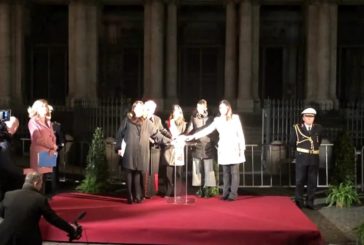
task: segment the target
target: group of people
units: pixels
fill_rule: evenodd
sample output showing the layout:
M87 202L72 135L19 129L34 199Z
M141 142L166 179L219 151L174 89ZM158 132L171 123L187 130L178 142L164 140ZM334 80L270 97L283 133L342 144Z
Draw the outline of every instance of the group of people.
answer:
M233 113L230 103L226 100L222 100L219 105L219 116L213 117L208 114L207 101L203 99L197 102L196 110L192 115L188 124L185 120L182 108L178 105L173 105L172 110L164 128L161 119L155 115L156 103L150 100L145 102L139 101L134 102L129 113L123 121L116 135L116 150L122 158L122 166L126 172L127 192L127 200L129 204L142 202L144 198L149 198L158 192L159 163L162 162L166 169L165 190L164 196L172 196L174 191L174 175L181 176L182 167L175 162L178 160L177 143L195 140L196 145L192 153L193 164L192 173L192 186L199 186L198 195L208 197L208 188L217 186L213 163L216 156L217 147L217 163L223 166L223 194L221 199L232 201L238 197L239 177L239 164L245 163L245 140L242 126L239 116ZM219 133L219 137L212 135L215 130Z
M60 124L51 122L51 113L53 108L45 99L41 99L34 102L32 106L28 108L29 118L28 127L31 139L30 152L30 168L23 170L15 166L10 159L9 149L12 136L16 131L19 125L19 121L15 117L11 117L9 121L1 122L4 127L3 134L0 139L0 166L2 194L0 198L0 245L19 244L42 245L42 240L39 225L40 218L43 217L51 224L65 231L71 240L80 238L80 233L78 227L69 223L56 214L49 205L47 197L43 195L44 181L44 174L52 174L52 183L58 178L56 177L57 167L39 167L38 154L43 151L47 152L51 155L56 153L62 145L59 136Z

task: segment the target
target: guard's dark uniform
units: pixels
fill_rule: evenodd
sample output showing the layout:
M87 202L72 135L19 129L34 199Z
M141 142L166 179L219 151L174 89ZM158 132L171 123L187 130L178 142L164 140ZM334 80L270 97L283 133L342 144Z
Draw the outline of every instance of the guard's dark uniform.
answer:
M293 132L291 133L290 144L295 146L296 156L296 188L295 199L297 204L301 207L303 206L303 198L304 186L307 181L307 200L306 205L312 208L314 203L314 199L315 191L317 187L317 175L319 163L319 147L321 143L322 139L322 129L321 125L317 124L313 124L310 130L307 130L305 124L293 124Z

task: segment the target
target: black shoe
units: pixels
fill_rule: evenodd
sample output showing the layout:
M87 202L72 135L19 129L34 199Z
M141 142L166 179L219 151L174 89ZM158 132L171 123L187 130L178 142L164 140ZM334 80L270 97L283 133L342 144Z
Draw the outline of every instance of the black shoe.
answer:
M222 196L221 195L220 200L224 200L224 201L228 200L228 196Z
M133 204L133 203L132 199L127 199L127 204Z
M229 198L231 197L227 198L227 201L235 201L237 199L233 198Z
M143 201L143 199L136 198L135 200L134 198L134 202L137 203L142 203Z
M313 205L307 205L305 206L307 209L314 210L318 210L318 208Z
M304 208L303 207L302 203L298 202L300 201L295 201L296 206L300 209Z

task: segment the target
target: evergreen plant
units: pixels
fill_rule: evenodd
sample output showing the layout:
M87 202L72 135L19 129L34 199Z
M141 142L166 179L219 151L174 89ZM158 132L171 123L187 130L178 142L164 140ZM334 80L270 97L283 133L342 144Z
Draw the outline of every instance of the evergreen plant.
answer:
M76 189L82 192L89 193L101 193L106 191L108 187L108 166L106 156L105 147L104 134L102 128L97 127L94 132L92 142L88 152L87 159L87 164L85 178L81 183Z

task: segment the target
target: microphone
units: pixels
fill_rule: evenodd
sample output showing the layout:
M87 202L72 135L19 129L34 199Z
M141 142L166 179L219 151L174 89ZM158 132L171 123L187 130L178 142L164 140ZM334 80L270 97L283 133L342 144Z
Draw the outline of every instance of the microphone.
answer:
M77 224L77 222L85 217L86 213L86 211L81 212L74 220L73 223L76 224Z

